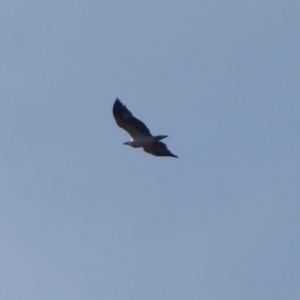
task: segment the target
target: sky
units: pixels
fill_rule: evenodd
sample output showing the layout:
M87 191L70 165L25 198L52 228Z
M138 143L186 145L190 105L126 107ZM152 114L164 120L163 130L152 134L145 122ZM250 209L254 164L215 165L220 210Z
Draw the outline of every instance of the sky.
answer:
M167 299L212 300L295 300L300 299L300 158L300 87L300 1L263 0L241 1L234 0L112 1L45 0L11 1L3 0L0 5L0 258L0 298L7 300L97 300L163 300ZM112 105L117 97L157 135L169 135L165 141L169 149L180 159L156 157L122 144L130 139L128 134L116 125L112 115Z

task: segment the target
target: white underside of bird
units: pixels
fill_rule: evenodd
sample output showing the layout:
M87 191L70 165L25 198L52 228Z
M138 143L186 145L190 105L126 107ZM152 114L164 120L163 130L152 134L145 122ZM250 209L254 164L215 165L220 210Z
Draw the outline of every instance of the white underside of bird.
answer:
M132 137L131 141L129 141L123 144L134 148L140 148L149 146L158 141L168 137L169 136L161 135L159 136L144 136L137 138L133 139Z

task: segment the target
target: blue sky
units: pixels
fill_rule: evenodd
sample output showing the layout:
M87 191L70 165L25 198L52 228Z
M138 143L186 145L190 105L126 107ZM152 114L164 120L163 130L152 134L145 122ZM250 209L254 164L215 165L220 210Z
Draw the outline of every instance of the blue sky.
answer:
M0 7L0 87L0 297L5 300L128 299L165 299L246 300L273 299L295 300L300 298L300 187L299 133L300 125L300 35L300 1L220 1L30 1L2 1ZM170 150L181 158L157 158L142 151L123 146L129 139L127 134L115 124L111 109L116 96L126 104L133 114L145 122L153 134L166 134L170 137L165 140Z

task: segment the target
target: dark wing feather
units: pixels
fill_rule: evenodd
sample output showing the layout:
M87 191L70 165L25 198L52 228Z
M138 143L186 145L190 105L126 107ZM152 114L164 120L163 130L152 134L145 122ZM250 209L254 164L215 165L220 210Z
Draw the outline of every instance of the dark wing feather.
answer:
M158 156L169 156L178 158L179 157L175 155L169 151L166 145L162 142L161 142L158 141L151 144L144 147L143 146L144 151L153 155Z
M114 104L113 109L113 114L117 124L120 127L127 131L133 139L135 139L144 136L151 136L150 130L147 127L144 123L133 116L131 112L127 109L125 105L124 106L118 98L117 98Z

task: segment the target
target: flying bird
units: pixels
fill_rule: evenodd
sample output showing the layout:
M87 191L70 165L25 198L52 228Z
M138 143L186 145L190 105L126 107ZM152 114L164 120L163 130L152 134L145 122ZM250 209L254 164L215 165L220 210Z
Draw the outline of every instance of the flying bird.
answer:
M169 136L164 135L152 136L152 135L146 125L141 121L133 116L132 114L121 101L117 98L113 106L113 114L116 121L117 125L127 131L131 137L131 141L126 142L123 144L135 148L142 148L146 152L156 156L163 156L178 157L169 151L167 147L161 140Z

